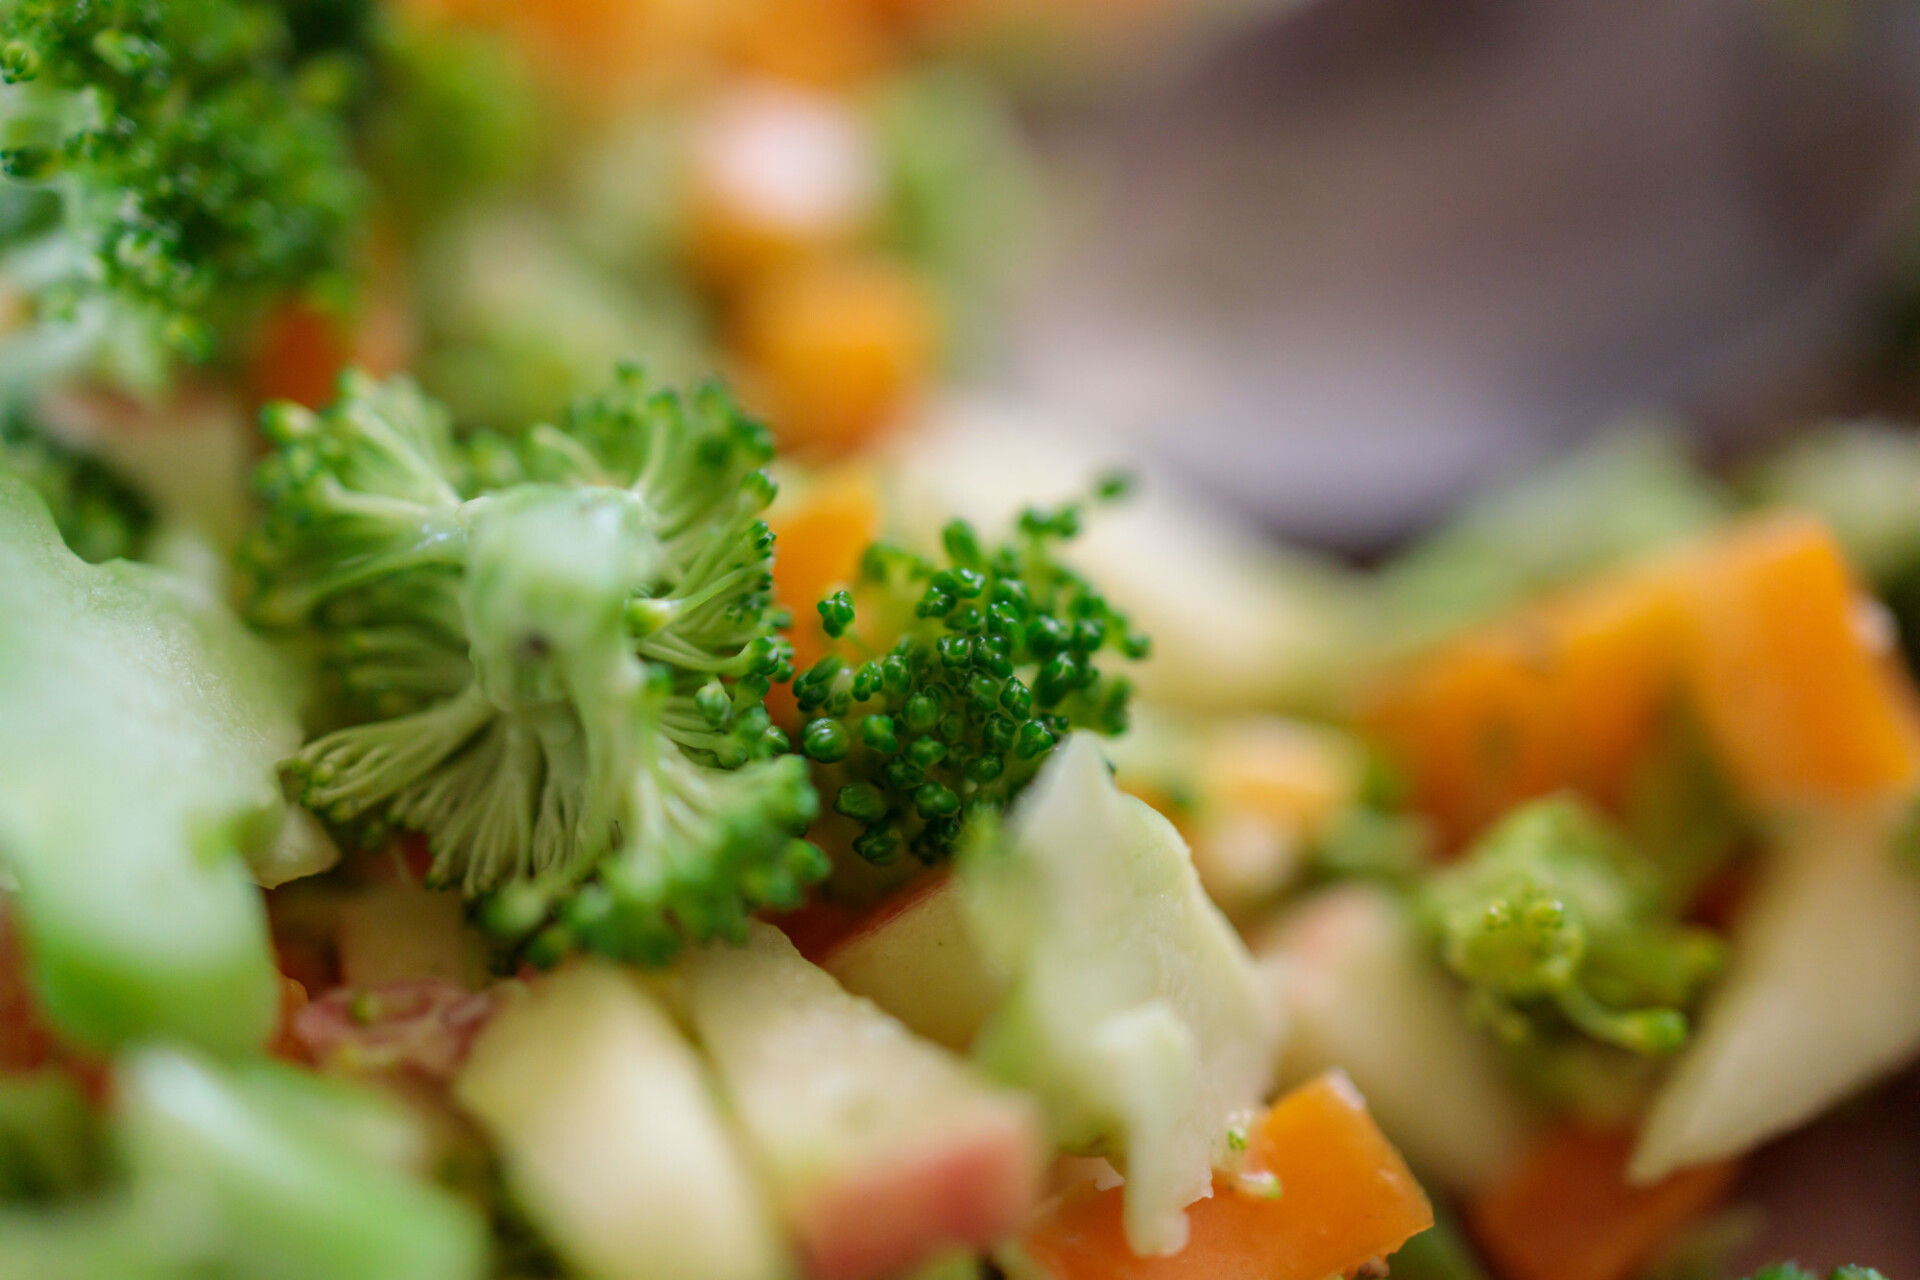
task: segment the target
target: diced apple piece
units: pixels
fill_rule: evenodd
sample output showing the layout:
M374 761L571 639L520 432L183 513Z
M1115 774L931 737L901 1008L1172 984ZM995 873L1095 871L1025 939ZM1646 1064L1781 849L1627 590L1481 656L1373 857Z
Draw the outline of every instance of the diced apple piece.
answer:
M969 936L957 881L944 873L928 876L895 898L885 901L849 935L826 950L819 963L849 991L873 1001L918 1034L954 1050L964 1051L1005 994L1006 977L989 966Z
M1629 1169L1635 1181L1653 1181L1676 1169L1737 1154L1800 1124L1920 1051L1920 878L1899 864L1889 846L1893 816L1854 809L1844 814L1805 815L1782 834L1736 934L1729 970L1706 1004L1694 1041L1654 1100Z
M1494 1043L1461 1016L1461 993L1427 952L1399 902L1383 887L1352 885L1327 891L1303 903L1255 950L1282 991L1290 1031L1282 1066L1282 1081L1301 1081L1334 1067L1345 1069L1368 1099L1373 1113L1428 1182L1448 1192L1470 1194L1503 1177L1526 1148L1535 1125L1531 1110L1512 1086Z
M592 1280L761 1280L787 1275L790 1268L763 1197L723 1124L697 1059L664 1012L637 984L611 965L588 963L550 976L488 1026L454 1085L456 1099L483 1125L503 1155L508 1181L556 1249Z
M1126 1167L1126 1235L1137 1253L1174 1253L1186 1240L1185 1206L1208 1194L1214 1165L1228 1157L1230 1130L1259 1106L1273 1073L1277 1042L1272 1003L1243 944L1203 891L1179 832L1148 805L1117 790L1093 737L1079 733L1057 749L995 839L967 850L958 867L971 932L987 958L1013 976L1009 996L977 1038L974 1054L996 1074L1039 1095L1062 1146L1109 1151Z
M828 973L805 960L776 928L755 922L745 948L716 945L689 956L682 967L687 1015L719 1076L811 1275L824 1280L880 1280L961 1247L985 1248L1016 1231L1037 1200L1044 1156L1036 1117L1024 1097L990 1086L946 1050L920 1040L874 1004L844 992Z
M461 896L397 883L371 886L346 902L341 908L338 941L342 980L349 987L374 987L396 983L432 979L458 987L471 987L484 973L484 956L479 938L466 927Z

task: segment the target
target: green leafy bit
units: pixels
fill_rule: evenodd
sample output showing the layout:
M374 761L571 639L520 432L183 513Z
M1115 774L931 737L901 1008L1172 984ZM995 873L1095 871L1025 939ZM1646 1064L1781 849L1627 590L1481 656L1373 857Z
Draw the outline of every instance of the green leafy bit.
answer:
M427 833L434 881L491 898L485 919L549 957L577 945L631 959L665 960L684 938L739 937L752 910L797 905L806 885L826 872L823 855L797 837L816 812L808 773L762 705L771 680L790 676L790 654L771 601L772 535L760 516L773 497L769 435L713 386L689 396L654 388L637 368L625 366L610 389L510 441L484 434L456 440L446 412L407 381L344 377L340 400L321 415L280 404L264 420L274 451L259 473L267 516L247 550L257 622L305 633L330 673L336 713L351 723L310 743L285 765L305 804L336 824L356 824L371 838L391 824Z
M1055 548L1077 532L1083 511L1072 503L1055 511L1028 510L1010 542L989 551L961 520L945 527L943 564L887 543L869 548L854 595L841 591L817 605L826 632L872 653L862 662L831 654L794 679L793 693L807 719L798 747L829 771L835 811L861 826L853 848L870 862L891 863L904 848L929 863L951 855L969 813L1004 807L1033 778L1054 746L1077 727L1116 735L1127 727L1131 683L1099 670L1101 654L1144 657L1149 643L1086 581L1061 564Z
M1642 1054L1669 1053L1684 1044L1689 1030L1683 1009L1721 963L1724 948L1716 934L1678 924L1664 910L1650 869L1613 829L1575 797L1556 796L1522 806L1483 836L1459 862L1434 876L1418 893L1418 905L1440 943L1443 962L1470 987L1471 1008L1510 1044L1533 1039L1542 1019L1559 1018L1594 1040Z
M16 181L49 185L59 193L63 210L54 253L68 264L39 282L36 298L43 314L77 317L103 300L115 319L130 320L162 349L201 359L262 303L282 294L318 287L342 274L367 191L350 153L345 113L356 77L353 60L336 52L301 59L281 5L260 0L18 0L0 13L0 75L13 87L0 102L5 144L0 165Z

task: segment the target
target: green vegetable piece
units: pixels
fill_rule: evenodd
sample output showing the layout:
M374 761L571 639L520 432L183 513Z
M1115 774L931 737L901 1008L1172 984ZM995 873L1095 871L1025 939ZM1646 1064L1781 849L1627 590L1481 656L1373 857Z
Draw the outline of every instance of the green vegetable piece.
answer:
M1112 1155L1126 1172L1125 1228L1130 1245L1139 1253L1176 1251L1186 1238L1185 1206L1208 1191L1214 1166L1227 1161L1233 1133L1255 1113L1271 1080L1275 1044L1270 1005L1245 946L1202 889L1183 840L1163 816L1116 788L1094 737L1084 733L1070 737L1002 824L977 821L957 863L968 930L989 962L1012 979L1008 996L974 1041L974 1054L993 1075L1030 1091L1041 1101L1057 1142L1069 1149Z
M39 997L60 1031L98 1049L162 1035L228 1054L257 1047L272 1029L279 996L262 905L242 856L271 854L285 811L273 764L299 741L285 679L269 654L222 609L162 570L122 561L91 567L67 550L38 496L16 479L0 476L0 861L19 882L17 907Z
M955 850L967 812L1004 809L1032 780L1063 736L1076 727L1114 735L1126 728L1131 684L1099 668L1100 657L1127 652L1128 620L1058 558L1059 543L1078 527L1077 506L1054 512L1028 512L1009 543L985 549L972 527L955 520L942 533L948 564L942 565L891 544L877 544L864 555L858 601L865 633L849 643L871 642L881 650L848 678L842 657L830 655L793 679L795 699L813 718L801 743L808 757L834 767L823 777L834 788L856 785L882 798L861 821L876 836L855 849L889 858L901 840L930 862L945 859ZM829 628L853 615L855 597L842 590L817 606Z
M17 146L8 169L14 180L47 185L60 210L32 248L69 268L36 281L43 314L62 314L116 352L116 362L139 379L155 380L173 358L204 359L247 326L276 297L333 285L344 277L368 192L351 152L347 125L352 79L336 51L310 57L295 44L283 6L261 0L96 0L19 0L0 13L6 70L17 85L2 110Z
M519 885L511 910L482 912L496 926L564 925L536 933L545 959L577 946L641 962L664 962L685 939L740 938L753 910L794 904L825 866L789 848L819 807L802 757L768 755L781 744L761 703L772 678L790 678L790 656L771 597L771 540L760 517L775 493L760 466L771 457L770 437L714 387L686 396L654 387L637 368L623 365L611 389L511 442L455 439L447 412L404 379L343 378L341 399L323 414L278 405L265 420L275 450L259 474L267 516L246 549L256 621L301 635L320 656L344 727L309 744L284 765L307 807L375 837L388 824L424 831L433 855L430 880L480 898ZM825 719L806 730L804 748L833 755L840 724Z
M1716 934L1677 924L1664 910L1650 870L1603 820L1578 799L1559 795L1520 807L1479 839L1465 857L1433 877L1418 893L1417 906L1440 944L1442 960L1470 988L1472 1008L1504 1039L1515 1044L1534 1037L1540 1016L1556 1013L1592 1039L1648 1056L1673 1052L1687 1040L1685 1005L1721 964L1724 948Z
M63 538L79 557L93 564L116 558L139 558L153 525L153 511L138 493L102 464L45 436L19 410L0 412L0 472L11 472L32 487L48 505Z
M475 1280L485 1273L486 1241L482 1225L470 1209L448 1194L420 1183L400 1161L417 1159L419 1143L408 1122L388 1104L296 1069L262 1061L227 1070L176 1049L149 1049L117 1064L112 1136L125 1176L122 1185L54 1207L0 1208L0 1280L195 1280L206 1275L251 1280Z

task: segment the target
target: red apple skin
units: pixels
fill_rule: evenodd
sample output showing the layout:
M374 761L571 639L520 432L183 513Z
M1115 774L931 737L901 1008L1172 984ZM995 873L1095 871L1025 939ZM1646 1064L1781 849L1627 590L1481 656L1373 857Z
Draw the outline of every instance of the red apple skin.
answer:
M920 1144L893 1163L873 1162L858 1176L834 1181L792 1208L790 1220L809 1276L816 1280L885 1280L956 1249L984 1250L1014 1235L1037 1203L1042 1173L1041 1144L1029 1118L1013 1111L954 1134L951 1142Z
M957 880L944 871L927 875L880 904L810 956L851 992L871 1000L922 1037L963 1053L1004 994L1005 980L990 969L966 936Z

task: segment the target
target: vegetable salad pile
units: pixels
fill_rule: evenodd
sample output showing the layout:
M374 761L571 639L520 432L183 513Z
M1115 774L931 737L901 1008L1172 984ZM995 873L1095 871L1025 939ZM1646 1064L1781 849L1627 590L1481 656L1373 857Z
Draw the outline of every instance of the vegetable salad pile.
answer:
M906 1279L1405 1276L1413 1280L1732 1280L1742 1160L1920 1053L1920 712L1906 662L1920 608L1920 448L1887 427L1826 429L1728 479L1706 476L1664 435L1630 432L1495 495L1366 572L1272 546L1176 488L1046 434L959 421L929 389L967 361L1042 195L1007 107L1009 72L1063 46L1113 59L1196 16L1181 7L791 0L684 6L592 0L6 0L0 22L0 1280ZM1753 1280L1817 1280L1783 1262Z

